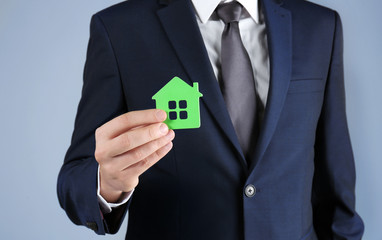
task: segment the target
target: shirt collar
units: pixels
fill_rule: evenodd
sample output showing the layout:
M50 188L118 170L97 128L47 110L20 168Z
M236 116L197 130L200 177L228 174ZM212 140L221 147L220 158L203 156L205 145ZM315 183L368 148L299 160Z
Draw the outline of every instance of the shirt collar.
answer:
M220 3L229 2L233 0L192 0L196 13L202 23L206 23L209 19L215 10ZM256 23L259 23L259 11L258 0L238 0L244 7Z

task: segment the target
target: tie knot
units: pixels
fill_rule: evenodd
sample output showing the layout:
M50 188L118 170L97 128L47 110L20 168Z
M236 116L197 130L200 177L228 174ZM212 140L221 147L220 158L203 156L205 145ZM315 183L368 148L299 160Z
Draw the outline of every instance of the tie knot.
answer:
M227 24L233 22L238 22L240 18L242 10L242 5L236 1L232 1L232 2L221 4L217 7L216 12L220 19L221 18L225 24Z

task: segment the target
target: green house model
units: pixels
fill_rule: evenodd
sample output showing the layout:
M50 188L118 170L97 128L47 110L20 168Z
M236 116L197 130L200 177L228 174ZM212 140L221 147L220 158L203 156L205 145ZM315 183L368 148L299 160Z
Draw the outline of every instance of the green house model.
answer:
M192 87L186 83L178 77L174 77L151 98L156 101L156 108L164 110L167 114L167 119L163 122L167 124L170 129L182 129L199 128L201 124L200 123L200 115L199 98L203 96L199 91L199 87L197 82L194 82Z

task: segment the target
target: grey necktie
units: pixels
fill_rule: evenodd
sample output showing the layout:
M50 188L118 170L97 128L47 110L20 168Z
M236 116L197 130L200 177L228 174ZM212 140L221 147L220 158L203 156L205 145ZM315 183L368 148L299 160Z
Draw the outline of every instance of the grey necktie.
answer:
M221 58L222 80L220 86L223 96L240 144L244 154L248 161L252 154L257 140L258 130L257 102L253 72L250 60L248 54L243 45L240 34L238 23L243 7L238 2L234 1L229 3L219 5L216 10L217 14L223 21L226 25L222 35L221 50Z

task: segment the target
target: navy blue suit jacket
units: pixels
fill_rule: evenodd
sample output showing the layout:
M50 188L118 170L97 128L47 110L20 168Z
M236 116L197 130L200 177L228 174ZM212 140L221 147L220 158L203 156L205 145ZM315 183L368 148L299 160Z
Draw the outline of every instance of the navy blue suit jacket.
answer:
M271 240L286 239L361 239L364 224L355 211L355 176L354 163L346 119L342 52L343 46L341 21L337 13L329 9L301 0L261 0L266 20L270 61L270 89L260 135L251 166L246 164L210 63L195 17L195 13L190 0L131 0L111 7L94 15L92 19L82 95L78 109L72 141L58 178L58 194L61 205L74 223L88 226L99 234L117 232L125 213L129 212L127 240L142 239L224 240L251 239ZM96 191L98 166L94 157L96 128L115 117L128 111L155 108L155 102L150 98L175 75L190 83L199 82L200 92L204 95L200 102L201 114L201 128L189 130L176 130L173 150L139 178L140 182L130 202L109 214L102 216L97 200ZM249 183L256 187L256 194L252 197L246 197L244 190Z

